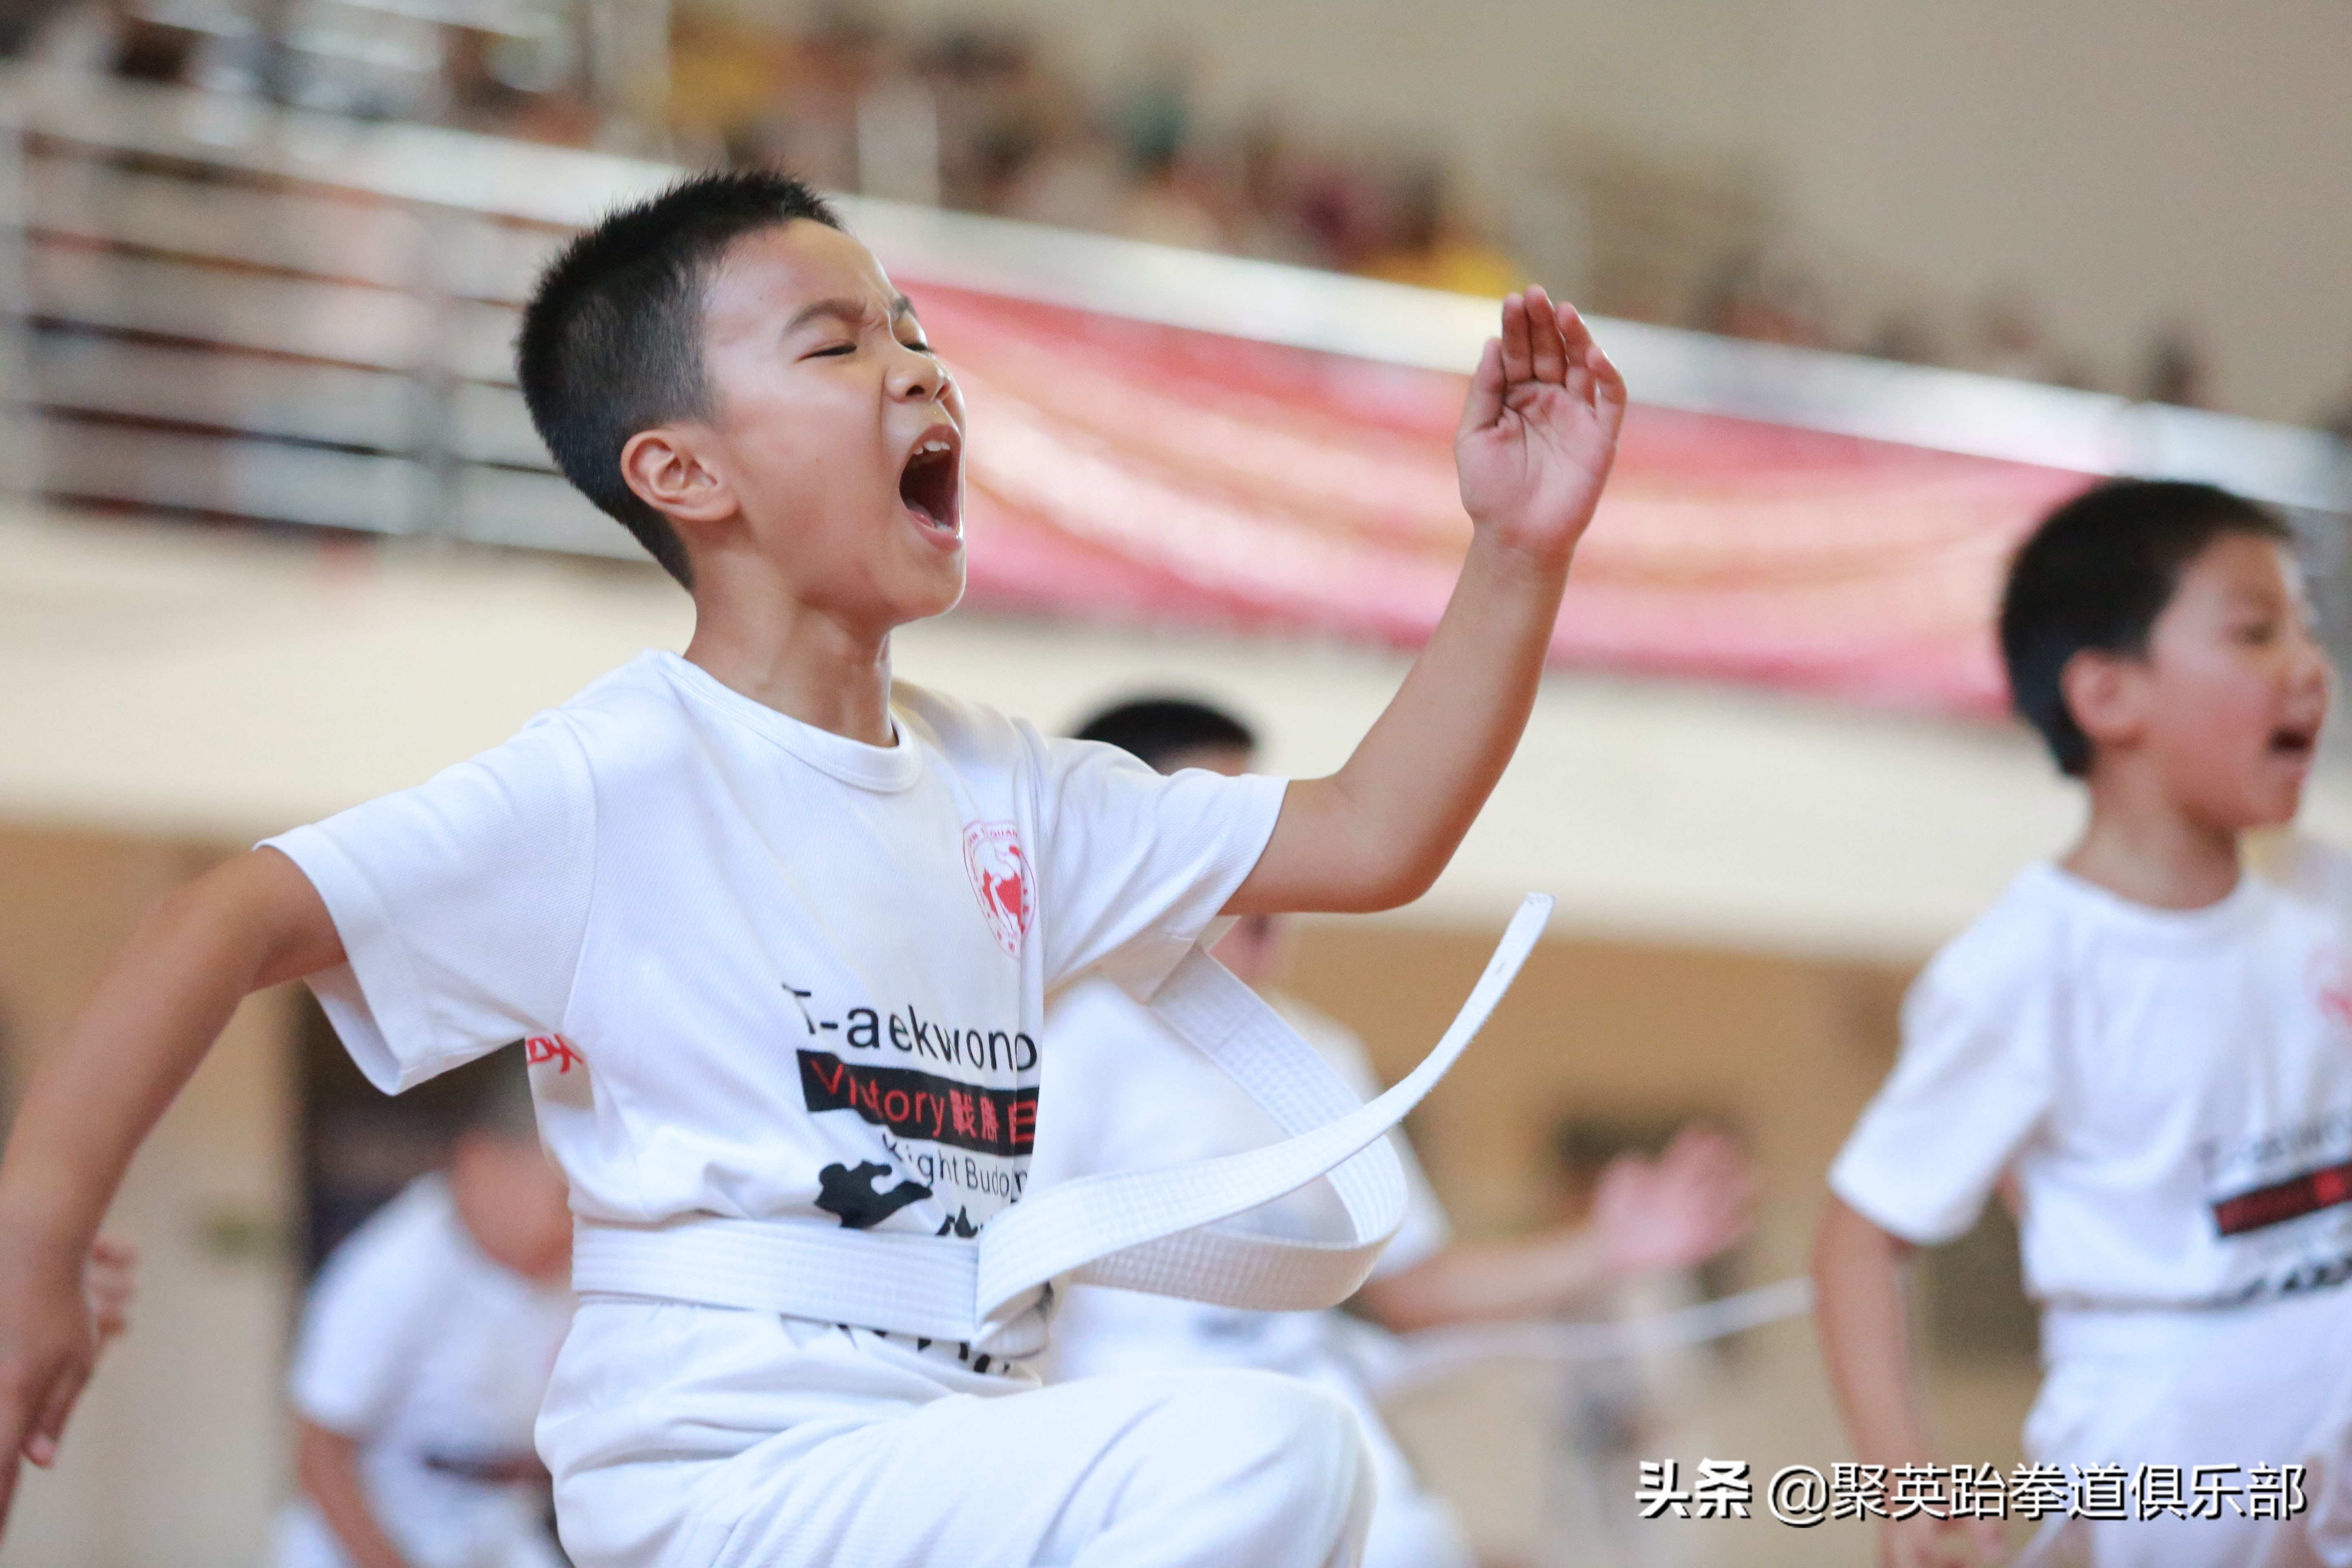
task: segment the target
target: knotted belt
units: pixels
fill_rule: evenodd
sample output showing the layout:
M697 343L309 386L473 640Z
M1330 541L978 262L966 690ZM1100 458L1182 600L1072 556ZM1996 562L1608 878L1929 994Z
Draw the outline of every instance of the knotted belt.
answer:
M639 1296L762 1311L991 1347L1057 1280L1112 1286L1253 1310L1309 1310L1335 1305L1359 1288L1402 1221L1406 1193L1401 1166L1383 1135L1427 1094L1486 1021L1539 937L1553 904L1533 894L1519 908L1478 983L1439 1043L1408 1076L1365 1103L1268 1004L1199 948L1187 954L1146 1004L1161 1024L1207 1055L1291 1136L1247 1152L1165 1168L1080 1176L1024 1197L969 1239L856 1230L803 1221L753 1221L697 1215L647 1226L580 1220L575 1236L572 1279L579 1293ZM1296 1241L1217 1226L1320 1180L1334 1191L1346 1217L1331 1236Z

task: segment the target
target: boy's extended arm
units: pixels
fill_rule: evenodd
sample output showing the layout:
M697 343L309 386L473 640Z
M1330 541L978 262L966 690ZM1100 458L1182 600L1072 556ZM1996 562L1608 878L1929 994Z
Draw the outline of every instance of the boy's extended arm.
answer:
M0 1523L14 1494L16 1453L47 1466L94 1358L93 1329L82 1278L94 1237L131 1156L248 992L341 963L341 945L323 902L294 863L272 849L244 855L168 896L141 926L33 1078L0 1163Z
M1904 1272L1913 1248L1832 1195L1816 1238L1812 1266L1816 1324L1831 1384L1856 1455L1863 1463L1889 1467L1933 1464L1917 1396ZM1881 1561L1890 1568L1964 1568L2000 1560L2001 1535L1997 1521L1939 1520L1922 1512L1881 1527Z
M1508 1321L1551 1315L1587 1304L1597 1293L1620 1282L1696 1266L1740 1241L1751 1228L1756 1181L1743 1156L1726 1136L1703 1129L1685 1129L1658 1160L1622 1156L1604 1173L1590 1222L1510 1241L1454 1244L1412 1268L1369 1280L1356 1300L1381 1326L1399 1332L1474 1321Z
M1574 311L1533 289L1504 301L1502 336L1488 342L1475 375L1454 447L1463 501L1474 523L1474 541L1444 616L1396 696L1339 773L1291 784L1268 847L1226 908L1232 913L1375 910L1410 901L1427 889L1450 858L1510 759L1530 711L1553 632L1571 554L1592 514L1611 467L1626 401L1623 383Z
M358 1445L352 1439L307 1419L297 1418L296 1479L357 1568L408 1568L407 1562L383 1528L368 1500L358 1468Z

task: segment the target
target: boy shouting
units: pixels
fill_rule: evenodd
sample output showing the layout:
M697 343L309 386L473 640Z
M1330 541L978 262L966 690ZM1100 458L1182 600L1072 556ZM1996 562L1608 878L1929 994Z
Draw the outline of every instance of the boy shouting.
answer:
M524 320L520 380L563 472L693 593L698 624L684 655L645 654L486 754L411 789L278 838L168 900L111 970L30 1093L0 1171L0 1443L49 1452L89 1363L79 1263L130 1155L245 992L307 975L362 1068L394 1090L520 1038L529 1041L542 1133L570 1182L583 1300L538 1426L567 1552L582 1568L814 1564L1318 1564L1352 1562L1369 1500L1353 1416L1328 1398L1264 1374L1119 1380L1038 1391L1018 1363L1043 1346L1051 1292L961 1342L909 1330L906 1303L1023 1194L1047 989L1095 968L1149 995L1219 912L1379 910L1414 899L1446 863L1509 757L1531 705L1571 555L1605 482L1623 408L1623 386L1573 311L1533 290L1511 300L1475 374L1456 451L1474 540L1449 610L1394 701L1338 774L1293 784L1151 770L890 678L891 632L953 607L963 588L961 399L904 296L805 185L774 174L700 176L582 236L548 271ZM729 1305L754 1279L772 1310Z
M2023 1434L2029 1456L2074 1483L2097 1568L2197 1568L2310 1562L2305 1541L2283 1541L2282 1515L2297 1510L2284 1468L2334 1449L2352 1348L2352 950L2343 858L2306 846L2291 876L2274 883L2244 874L2242 836L2294 818L2329 702L2329 671L2311 631L2284 524L2252 503L2203 485L2123 480L2095 489L2052 513L2016 556L2002 605L2000 637L2016 707L2089 796L2084 833L2063 861L2036 866L1928 966L1906 1003L1901 1058L1829 1173L1832 1198L1817 1243L1818 1321L1830 1372L1860 1459L1888 1470L1933 1462L1915 1397L1900 1263L1912 1247L1956 1238L2003 1183L2017 1200L2026 1287L2041 1304L2044 1382ZM1928 1506L1885 1526L1881 1560L1900 1568L1995 1561L2000 1526ZM2352 1541L2336 1540L2326 1561L2347 1562ZM2036 1553L2063 1548L2052 1527Z

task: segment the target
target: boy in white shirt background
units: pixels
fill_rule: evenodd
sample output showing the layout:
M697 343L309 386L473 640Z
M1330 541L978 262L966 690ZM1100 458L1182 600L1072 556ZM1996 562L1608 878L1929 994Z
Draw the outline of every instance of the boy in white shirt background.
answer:
M1376 910L1417 898L1450 858L1516 747L1540 679L1570 560L1613 461L1624 387L1574 312L1534 290L1512 297L1472 379L1455 452L1472 537L1452 603L1395 700L1339 773L1306 782L1157 775L1107 748L1053 741L982 707L891 681L891 631L952 607L963 590L962 401L905 298L805 185L776 174L698 176L581 237L547 272L524 319L520 376L538 426L569 479L628 528L694 596L697 629L684 655L646 654L469 763L258 848L167 899L116 962L34 1081L0 1166L0 1448L47 1459L91 1359L80 1265L127 1162L246 992L306 976L362 1070L388 1090L526 1040L542 1133L570 1183L580 1301L538 1428L567 1552L581 1568L918 1563L1323 1564L1354 1561L1370 1503L1360 1433L1345 1405L1289 1381L1242 1371L1036 1387L1018 1363L1045 1345L1052 1275L982 1299L971 1288L984 1231L1027 1185L1045 992L1095 967L1150 995L1218 913Z
M2053 511L2015 557L2001 607L2000 641L2015 706L2089 797L2083 837L2061 861L2035 866L1927 968L1907 1000L1898 1063L1835 1163L1814 1265L1823 1354L1859 1459L1890 1469L1939 1460L1918 1408L1901 1272L1907 1252L1961 1235L1998 1188L2014 1194L2027 1288L2042 1308L2043 1384L2024 1431L2029 1458L2066 1468L2123 1466L2128 1516L2065 1525L2099 1567L2193 1568L2275 1561L2352 1561L2352 1542L2305 1540L2315 1515L2279 1524L2282 1468L2331 1449L2336 1404L2352 1374L2352 883L2341 857L2307 847L2276 881L2245 871L2242 836L2294 818L2329 702L2329 670L2311 631L2285 526L2256 506L2201 485L2118 480ZM1917 1514L1882 1526L1882 1560L1899 1568L1994 1560L2000 1526ZM2235 1467L2205 1501L2195 1497L2199 1465ZM2068 1548L2054 1527L2035 1551Z
M1392 1134L1411 1191L1404 1224L1352 1302L1364 1321L1337 1311L1256 1312L1105 1287L1075 1286L1056 1318L1051 1375L1072 1379L1128 1372L1245 1365L1303 1378L1344 1398L1363 1420L1378 1488L1362 1560L1366 1568L1466 1568L1474 1557L1446 1502L1419 1487L1410 1462L1383 1423L1364 1373L1365 1337L1469 1321L1517 1320L1592 1307L1615 1284L1694 1266L1738 1242L1748 1230L1754 1182L1736 1147L1721 1134L1689 1129L1657 1161L1628 1156L1612 1162L1599 1182L1590 1222L1507 1242L1458 1242L1401 1132ZM1216 1067L1108 981L1090 976L1062 994L1048 1018L1035 1172L1039 1180L1215 1157L1269 1142L1278 1130ZM1255 736L1231 713L1182 699L1143 699L1106 710L1077 729L1078 738L1117 746L1165 774L1195 768L1237 777L1253 768ZM1284 967L1284 924L1276 916L1245 917L1213 950L1229 970L1264 992L1343 1079L1367 1097L1379 1089L1362 1044L1339 1023L1272 989ZM1275 1205L1251 1219L1279 1226L1292 1209Z
M560 1568L562 1560L543 1524L546 1475L532 1450L532 1428L573 1309L568 1284L572 1230L565 1185L541 1146L521 1051L503 1051L464 1069L472 1093L441 1171L417 1178L367 1219L329 1256L310 1293L296 1342L289 1378L300 1498L279 1521L276 1568Z

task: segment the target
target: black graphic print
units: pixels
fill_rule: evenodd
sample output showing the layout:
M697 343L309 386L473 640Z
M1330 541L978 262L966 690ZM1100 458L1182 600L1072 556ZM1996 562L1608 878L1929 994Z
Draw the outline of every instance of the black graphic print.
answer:
M837 1215L845 1228L867 1229L910 1204L931 1196L931 1188L913 1181L903 1181L887 1192L877 1191L877 1183L891 1174L888 1166L877 1163L863 1162L853 1170L837 1163L825 1166L819 1172L820 1192L814 1206Z

